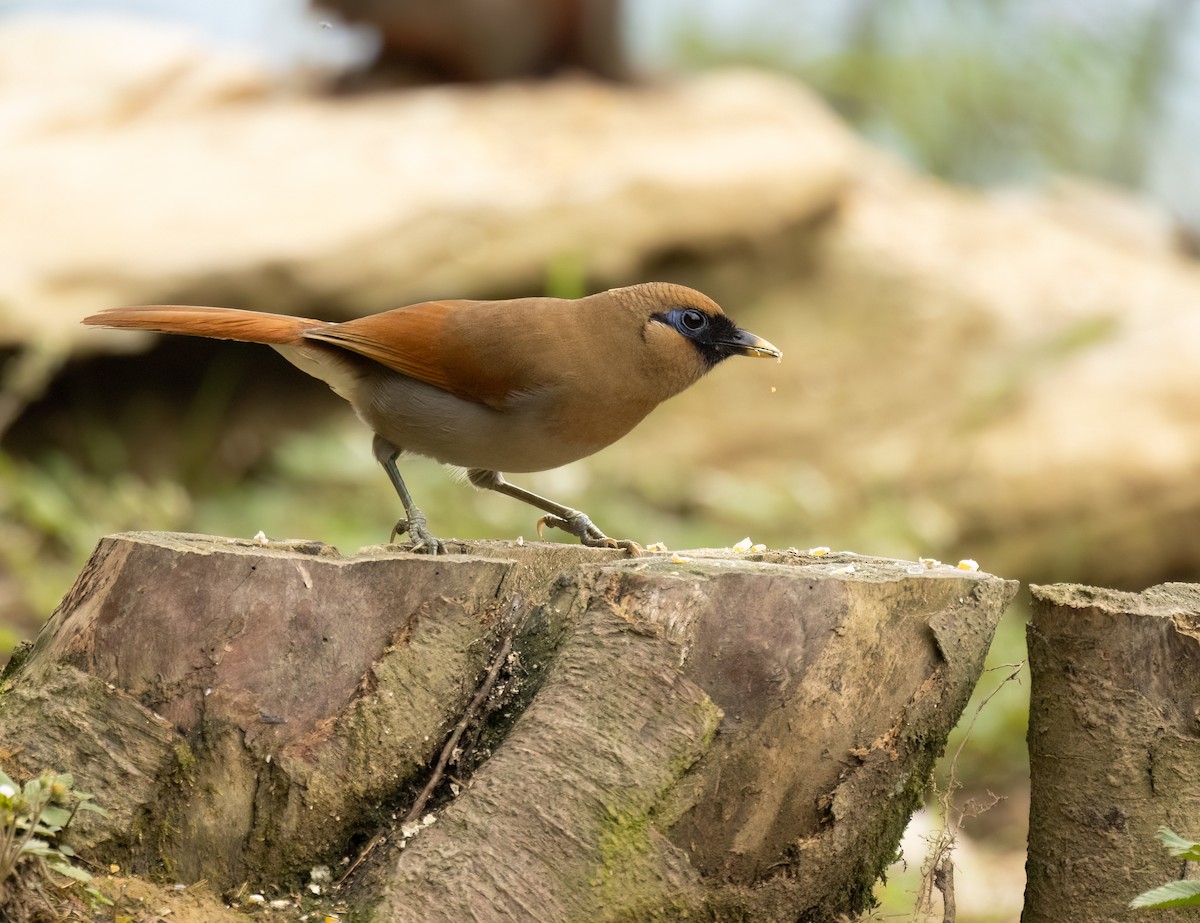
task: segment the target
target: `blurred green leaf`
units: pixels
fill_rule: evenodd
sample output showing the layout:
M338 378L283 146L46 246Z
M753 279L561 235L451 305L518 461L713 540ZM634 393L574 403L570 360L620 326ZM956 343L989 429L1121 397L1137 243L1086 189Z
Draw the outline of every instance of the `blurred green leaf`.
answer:
M846 20L840 46L832 52L796 42L790 31L764 27L705 32L695 20L677 26L673 54L686 66L694 68L749 64L797 75L823 94L849 121L867 135L937 175L974 183L1008 182L1052 171L1082 173L1128 183L1143 179L1152 120L1159 109L1172 64L1172 45L1186 8L1154 6L1122 20L1115 14L1086 29L1067 16L1030 17L1025 5L1008 2L965 4L899 0L887 3L860 3Z
M1144 892L1133 899L1129 906L1136 909L1164 909L1182 907L1200 907L1200 881L1187 880L1173 882Z
M48 832L56 832L70 820L72 812L65 808L53 806L48 806L42 809L41 816L42 825L48 828Z
M49 863L54 872L77 881L84 882L88 882L92 881L93 877L90 873L83 869L72 865L66 862L59 861Z
M1172 857L1182 858L1186 860L1200 862L1200 843L1182 837L1169 828L1164 826L1159 828L1157 836Z
M587 283L587 261L585 256L577 251L562 252L546 266L545 295L562 298L579 298L589 294Z
M56 851L54 847L47 841L35 837L31 837L21 846L20 850L21 854L36 856L44 858L55 855Z
M86 800L81 800L77 806L77 810L82 811L87 811L98 814L102 816L108 816L108 811L91 800L93 796L88 795Z

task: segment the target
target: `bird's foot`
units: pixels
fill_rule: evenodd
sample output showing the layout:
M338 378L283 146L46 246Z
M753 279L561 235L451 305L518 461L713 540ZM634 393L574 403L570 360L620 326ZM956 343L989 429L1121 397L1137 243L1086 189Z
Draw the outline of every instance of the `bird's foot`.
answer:
M590 519L586 514L576 510L567 510L565 516L548 514L540 518L537 523L538 536L540 540L544 526L560 529L579 538L582 544L589 547L624 549L631 557L641 556L643 549L638 543L630 540L616 540L605 535Z
M408 517L398 520L391 532L389 543L394 543L399 535L407 533L412 542L409 550L415 553L424 553L434 556L445 552L445 547L443 542L432 535L429 530L424 515L414 510Z

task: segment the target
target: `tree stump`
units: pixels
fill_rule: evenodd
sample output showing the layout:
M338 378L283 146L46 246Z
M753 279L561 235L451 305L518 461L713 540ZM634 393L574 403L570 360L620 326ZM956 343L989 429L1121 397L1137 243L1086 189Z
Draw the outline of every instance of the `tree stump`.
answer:
M1033 607L1028 637L1031 678L1031 709L1028 736L1031 765L1031 796L1027 891L1022 923L1073 919L1096 922L1145 920L1147 912L1129 909L1129 902L1141 892L1182 876L1182 862L1169 856L1154 835L1163 824L1186 836L1200 837L1200 586L1166 583L1139 594L1071 585L1032 586ZM1195 920L1195 910L1153 911L1154 920Z
M268 544L157 532L107 536L22 663L9 670L0 695L0 741L10 773L28 774L50 766L69 770L112 811L108 818L80 817L76 844L98 861L229 890L246 881L298 888L312 867L365 855L342 893L379 921L696 919L827 920L865 907L979 674L994 628L1017 585L985 574L844 554L690 552L627 559L619 553L558 544L470 543L436 559L384 547L345 557L319 544ZM416 820L400 823L427 794Z

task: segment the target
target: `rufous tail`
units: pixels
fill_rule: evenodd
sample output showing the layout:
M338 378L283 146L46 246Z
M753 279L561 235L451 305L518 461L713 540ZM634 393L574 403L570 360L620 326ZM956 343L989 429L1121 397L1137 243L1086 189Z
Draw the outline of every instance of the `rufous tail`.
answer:
M140 329L154 332L187 335L273 345L294 345L300 342L305 330L326 326L326 322L312 319L229 308L176 305L148 305L114 308L86 317L82 322L87 325L116 328Z

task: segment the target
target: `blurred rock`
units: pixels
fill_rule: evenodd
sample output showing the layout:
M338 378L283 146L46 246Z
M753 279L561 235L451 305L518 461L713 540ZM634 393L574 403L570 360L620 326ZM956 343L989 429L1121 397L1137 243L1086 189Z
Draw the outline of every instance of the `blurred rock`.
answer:
M1141 248L1150 256L1186 252L1180 240L1183 231L1179 221L1151 203L1128 191L1083 177L1059 176L1036 188L1011 189L1003 190L997 196L999 202L1006 206L1025 207L1053 222L1074 228L1088 235L1107 239L1114 245L1127 250Z
M181 115L240 100L262 97L272 84L271 76L250 56L212 49L183 27L113 15L25 15L0 19L0 149L50 136L113 130L139 119Z
M843 545L871 553L977 558L983 566L1029 580L1085 576L1094 582L1133 587L1194 573L1200 562L1200 481L1200 396L1194 380L1200 361L1200 266L1175 252L1098 227L918 176L882 156L866 154L833 219L814 231L783 238L748 265L691 269L682 280L710 290L732 312L739 306L719 288L727 278L754 278L763 315L736 314L783 349L785 360L766 375L759 368L722 369L725 385L701 395L698 388L659 411L657 426L676 435L652 454L665 471L684 463L710 475L702 488L643 471L647 458L620 444L597 461L621 472L638 471L645 492L703 519L752 504L774 524L758 523L755 539ZM685 421L702 415L714 423L690 436ZM800 259L807 271L788 275L774 268Z
M959 328L958 355L944 357L942 384L923 394L945 413L940 433L921 440L913 478L954 513L958 543L980 541L1022 575L1083 572L1123 585L1192 570L1200 560L1200 533L1186 525L1200 513L1200 490L1195 475L1200 458L1200 396L1193 377L1200 363L1200 266L1170 251L1135 243L1113 231L1114 223L1047 220L1035 211L995 206L985 198L883 171L874 208L864 200L846 210L846 244L889 250L884 269L903 277L926 302L915 309L913 336L925 335L932 320Z
M726 74L673 85L632 89L582 81L460 89L440 88L340 99L268 98L109 125L18 137L0 151L0 183L6 191L0 222L0 344L50 337L84 339L77 320L88 312L123 303L168 300L240 304L280 310L359 314L430 296L471 296L501 289L525 293L542 288L549 264L574 258L596 276L614 279L634 273L648 253L761 238L832 206L848 177L851 136L809 94L793 83L751 74ZM119 341L86 333L87 345Z

